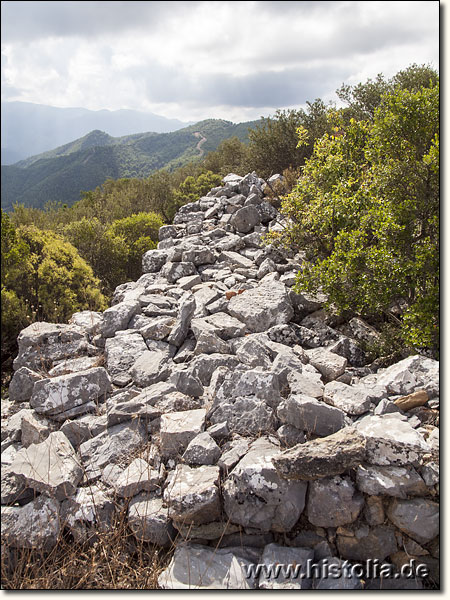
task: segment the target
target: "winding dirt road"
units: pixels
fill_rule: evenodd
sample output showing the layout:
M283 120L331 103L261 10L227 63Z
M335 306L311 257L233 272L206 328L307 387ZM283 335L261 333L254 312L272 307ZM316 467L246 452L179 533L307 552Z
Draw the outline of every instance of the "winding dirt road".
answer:
M206 138L199 132L195 132L193 135L198 138L201 138L199 142L197 143L196 148L199 152L199 155L202 156L204 155L204 150L202 149L202 145L206 142L207 138Z

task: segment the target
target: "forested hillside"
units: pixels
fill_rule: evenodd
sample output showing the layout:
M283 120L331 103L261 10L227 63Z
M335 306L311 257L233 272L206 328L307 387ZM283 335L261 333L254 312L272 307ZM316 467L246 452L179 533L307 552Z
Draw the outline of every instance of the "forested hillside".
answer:
M92 190L109 178L145 178L161 168L172 170L193 161L199 161L205 153L216 149L222 140L235 136L241 141L248 142L248 128L254 128L258 122L235 124L227 121L210 119L171 133L144 133L115 138L103 132L96 130L77 140L48 152L28 158L13 165L2 166L2 207L7 211L11 210L15 203L41 208L48 202L61 202L70 205L79 199L81 191ZM205 140L200 150L197 145L202 136ZM198 131L200 138L195 135Z
M8 184L19 189L29 174L55 164L61 165L59 178L50 168L40 183L42 206L18 204L8 215L2 213L2 360L9 361L15 350L19 329L36 320L64 320L74 310L102 309L117 285L139 277L141 255L158 243L158 229L163 223L170 224L177 210L186 203L195 201L220 184L223 176L231 172L241 175L254 171L266 180L275 172L285 176L265 189L266 198L291 220L283 235L272 235L270 242L305 253L306 261L298 278L297 291L323 289L329 297L329 308L336 313L363 316L382 333L378 346L370 349L374 356L385 356L408 346L438 356L439 332L439 77L431 67L414 65L387 80L383 76L336 92L346 105L339 109L318 99L299 110L281 111L252 125L244 144L249 124L234 125L225 121L207 121L171 134L133 136L121 142L95 131L95 141L105 144L91 147L89 137L54 151L51 157L8 168L17 170ZM125 178L113 158L115 151L131 160L148 155L155 153L154 174L137 176L139 162L131 162ZM69 177L91 182L91 189L69 207L63 197L70 188ZM103 162L110 168L111 180L95 183L95 165ZM60 192L44 205L45 188L58 182ZM202 144L203 157L196 148L201 138L192 135L198 131L207 139ZM158 170L158 160L173 168ZM65 298L63 281L71 282Z

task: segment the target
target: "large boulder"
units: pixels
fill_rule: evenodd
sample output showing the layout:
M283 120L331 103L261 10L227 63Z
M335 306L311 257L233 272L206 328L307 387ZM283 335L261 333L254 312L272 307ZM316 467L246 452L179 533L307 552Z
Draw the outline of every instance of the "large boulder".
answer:
M2 538L8 545L19 548L24 548L44 550L48 551L56 546L61 530L60 508L58 500L42 495L31 502L22 507L13 506L9 507L2 507L1 514Z
M127 301L121 302L107 309L103 314L103 320L100 326L100 331L103 337L107 338L114 336L115 332L121 330L126 330L131 319L137 314L141 312L141 306L138 300L133 301Z
M11 380L9 387L9 398L11 401L19 403L29 401L32 395L35 382L43 378L41 375L33 371L27 367L23 366L16 370Z
M171 361L166 352L157 350L145 350L135 361L129 371L133 381L138 386L144 388L164 380L168 378L171 368Z
M429 542L439 534L439 504L428 499L422 498L416 498L407 500L392 499L387 511L387 515L394 525L416 541L421 544L425 544Z
M53 417L57 415L67 413L70 409L80 408L79 414L89 411L82 409L89 403L103 399L111 389L111 382L107 371L102 367L97 367L85 371L37 381L34 386L30 404L38 413Z
M173 520L185 523L201 524L215 521L219 519L221 511L220 493L218 488L220 471L218 466L201 466L193 469L187 465L180 464L169 474L164 492L164 500L169 510L169 515Z
M174 412L162 415L160 428L161 446L161 453L167 457L175 457L182 454L193 439L205 429L206 409L195 409L178 412Z
M292 394L278 406L277 413L278 417L282 423L292 425L298 429L304 431L321 436L327 436L336 432L345 426L345 414L342 410L332 407L317 399L302 395L292 395Z
M83 469L73 447L65 435L60 431L50 433L47 439L38 444L32 444L16 453L10 470L29 487L37 491L54 497L58 500L62 500L74 493L78 484L81 480L83 475Z
M291 530L294 526L304 509L307 486L305 482L288 481L279 476L272 462L271 458L279 452L279 448L267 438L260 438L252 444L249 451L238 463L223 484L224 509L230 520L245 527L252 527L261 531L273 531L286 532Z
M351 523L356 520L364 505L364 499L362 495L356 491L354 486L350 479L345 477L336 476L332 478L325 478L310 482L309 487L308 501L306 510L308 519L312 524L321 527L337 527Z
M158 579L158 584L162 589L219 590L223 589L240 590L252 589L256 588L254 577L247 577L252 562L243 558L228 548L219 549L196 545L179 545L176 549L173 557L168 567L161 574Z
M246 324L249 329L253 332L261 332L271 328L274 325L285 323L289 322L293 316L294 312L287 289L284 284L276 280L270 281L263 281L259 286L232 297L228 304L228 313Z
M366 457L366 440L354 427L346 427L334 434L321 439L317 439L301 444L275 455L272 460L278 472L284 477L291 479L312 480L341 474L348 469L358 466Z
M387 391L391 394L405 395L410 394L417 389L425 389L429 394L430 398L439 395L439 362L435 360L418 355L414 355L407 358L389 367L377 376L377 384L386 387Z

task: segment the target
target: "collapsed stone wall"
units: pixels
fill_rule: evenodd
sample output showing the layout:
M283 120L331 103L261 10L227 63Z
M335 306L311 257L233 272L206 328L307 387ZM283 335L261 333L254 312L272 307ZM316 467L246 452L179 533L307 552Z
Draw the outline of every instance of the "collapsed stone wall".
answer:
M74 314L69 324L34 323L21 332L14 373L2 411L2 538L11 546L51 549L66 528L78 540L86 540L95 530L110 527L116 510L127 510L128 525L136 538L165 547L175 544L174 558L158 580L162 588L361 588L361 580L354 576L332 580L320 576L296 578L255 573L247 578L245 569L252 564L297 564L303 571L308 560L342 566L344 560L360 562L370 558L400 566L415 557L438 579L439 533L439 364L418 354L382 370L369 367L363 347L379 334L360 318L344 322L323 312L324 295L297 294L292 288L304 257L261 243L263 234L284 228L283 218L264 196L265 182L253 173L244 177L228 174L222 186L179 210L172 224L160 228L158 249L145 253L141 278L117 287L111 307L101 314L87 311ZM420 580L398 579L396 587L422 587ZM380 580L375 577L365 587L380 587Z

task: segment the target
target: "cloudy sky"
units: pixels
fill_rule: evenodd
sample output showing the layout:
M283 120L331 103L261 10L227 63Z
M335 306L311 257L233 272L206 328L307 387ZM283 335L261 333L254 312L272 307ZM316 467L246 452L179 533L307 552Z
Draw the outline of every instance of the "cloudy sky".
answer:
M239 122L270 114L277 108L298 107L315 98L335 99L335 90L344 82L352 84L383 73L390 76L414 62L439 67L439 1L299 1L200 2L12 1L2 2L2 99L24 101L63 107L83 107L95 110L129 108L192 121L210 117L223 118Z

